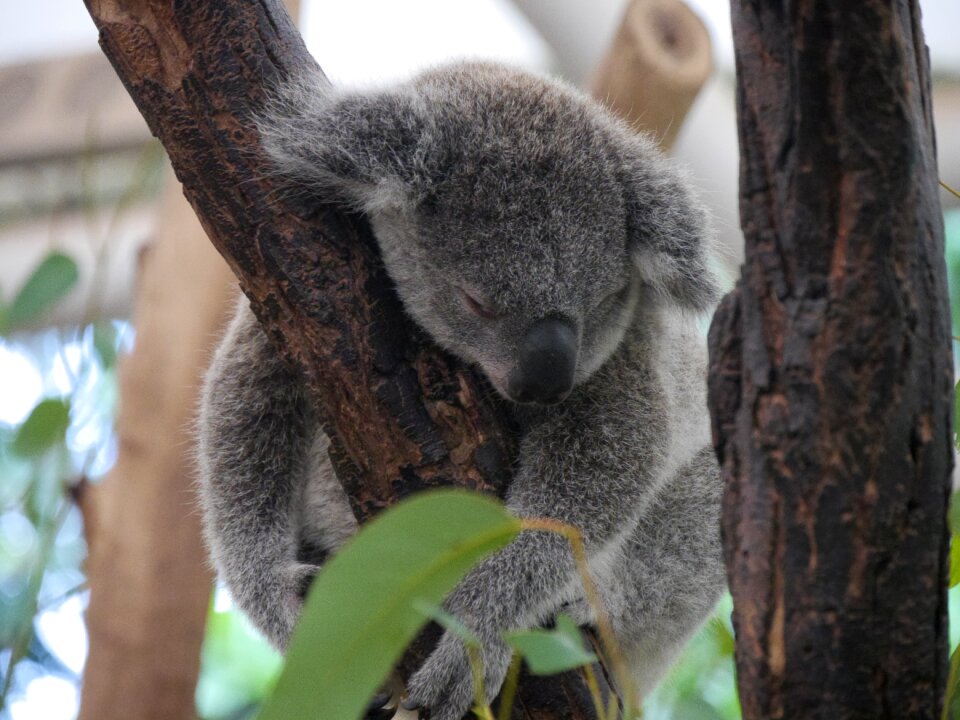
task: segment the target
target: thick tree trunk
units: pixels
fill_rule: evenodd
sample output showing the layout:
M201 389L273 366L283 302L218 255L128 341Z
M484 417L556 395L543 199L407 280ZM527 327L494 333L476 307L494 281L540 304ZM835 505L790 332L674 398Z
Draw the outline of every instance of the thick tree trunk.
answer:
M737 635L737 667L745 719L779 718L939 718L947 658L946 600L947 534L945 519L951 467L951 361L942 222L937 193L928 69L917 0L838 2L734 0L741 153L741 209L747 256L740 282L723 303L711 330L710 396L716 444L725 475L724 538Z

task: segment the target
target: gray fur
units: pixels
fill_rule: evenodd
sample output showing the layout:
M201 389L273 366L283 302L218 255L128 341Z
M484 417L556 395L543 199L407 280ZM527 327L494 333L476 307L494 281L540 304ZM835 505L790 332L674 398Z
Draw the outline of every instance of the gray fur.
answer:
M388 271L407 310L440 344L482 369L501 394L528 327L544 318L559 317L576 329L578 344L574 390L558 405L514 405L522 435L520 455L506 504L518 516L551 517L581 528L600 591L642 691L649 689L712 607L724 584L719 541L719 473L711 453L705 398L705 347L694 316L709 309L718 291L707 265L706 217L677 170L645 138L637 136L590 99L563 84L490 64L470 63L437 69L389 90L354 92L334 89L314 75L297 78L283 87L257 122L275 171L321 197L335 197L369 214ZM334 551L354 528L347 503L322 453L323 440L296 379L284 372L243 302L207 378L200 421L201 474L207 537L217 567L243 609L278 647L284 647L299 606L299 591L323 554L308 561L303 546ZM474 569L445 602L484 643L487 693L498 692L510 659L501 632L536 625L562 608L591 623L566 542L548 533L527 532ZM471 702L471 676L461 641L448 634L410 683L410 696L440 720L459 719ZM465 293L497 315L480 317Z

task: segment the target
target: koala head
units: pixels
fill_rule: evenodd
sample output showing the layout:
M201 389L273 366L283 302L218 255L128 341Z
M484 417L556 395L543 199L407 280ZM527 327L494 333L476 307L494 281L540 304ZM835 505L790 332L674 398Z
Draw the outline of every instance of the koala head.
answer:
M588 98L561 83L492 64L467 63L431 71L393 89L365 92L333 90L321 77L301 77L285 85L257 122L267 152L278 171L325 195L338 198L369 214L387 269L409 314L443 346L480 367L500 393L517 402L557 403L610 358L636 314L665 303L696 311L707 309L717 292L707 264L703 213L680 176L644 137L637 136Z

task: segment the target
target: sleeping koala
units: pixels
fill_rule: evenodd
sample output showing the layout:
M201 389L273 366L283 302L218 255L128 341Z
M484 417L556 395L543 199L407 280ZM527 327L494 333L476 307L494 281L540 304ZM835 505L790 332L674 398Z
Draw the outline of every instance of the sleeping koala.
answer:
M585 537L591 570L640 694L649 690L710 611L724 586L719 534L720 474L711 450L705 396L705 343L696 323L718 294L708 263L705 215L680 174L645 137L638 136L588 97L559 82L491 64L465 63L432 70L393 88L364 92L334 89L319 74L302 76L282 86L257 123L274 169L293 183L366 212L405 310L443 347L480 368L497 391L509 400L522 436L507 505L519 517L549 517L577 526ZM301 387L285 370L243 301L206 377L199 427L199 450L206 535L216 566L241 607L276 646L284 649L298 614L303 591L324 556L354 533L355 523L326 456L326 442ZM511 544L475 567L446 600L446 608L465 622L482 642L486 690L492 698L500 688L511 656L502 632L541 624L562 608L582 624L593 623L566 540L545 532L523 532ZM448 633L409 683L409 705L427 708L436 720L460 719L472 701L472 680L466 652L458 639Z

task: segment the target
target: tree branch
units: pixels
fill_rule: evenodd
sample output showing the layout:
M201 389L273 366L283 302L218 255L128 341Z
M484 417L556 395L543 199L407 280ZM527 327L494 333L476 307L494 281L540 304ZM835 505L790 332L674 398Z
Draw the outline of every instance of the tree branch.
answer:
M728 572L734 600L740 694L745 718L937 718L945 685L947 638L946 605L947 539L946 506L950 485L952 367L941 210L938 203L928 65L916 2L813 3L735 1L733 13L738 75L738 104L741 150L741 216L747 244L743 277L716 315L711 332L710 398L716 444L727 484L723 525Z
M155 134L162 140L186 195L215 246L228 261L283 356L295 367L302 369L333 440L337 469L362 520L411 490L447 483L494 492L505 486L512 449L500 412L471 373L463 370L418 335L406 319L381 268L366 223L333 207L286 197L269 173L250 117L262 104L267 88L300 67L314 64L284 8L275 0L228 2L90 1L87 5L100 31L101 44Z

